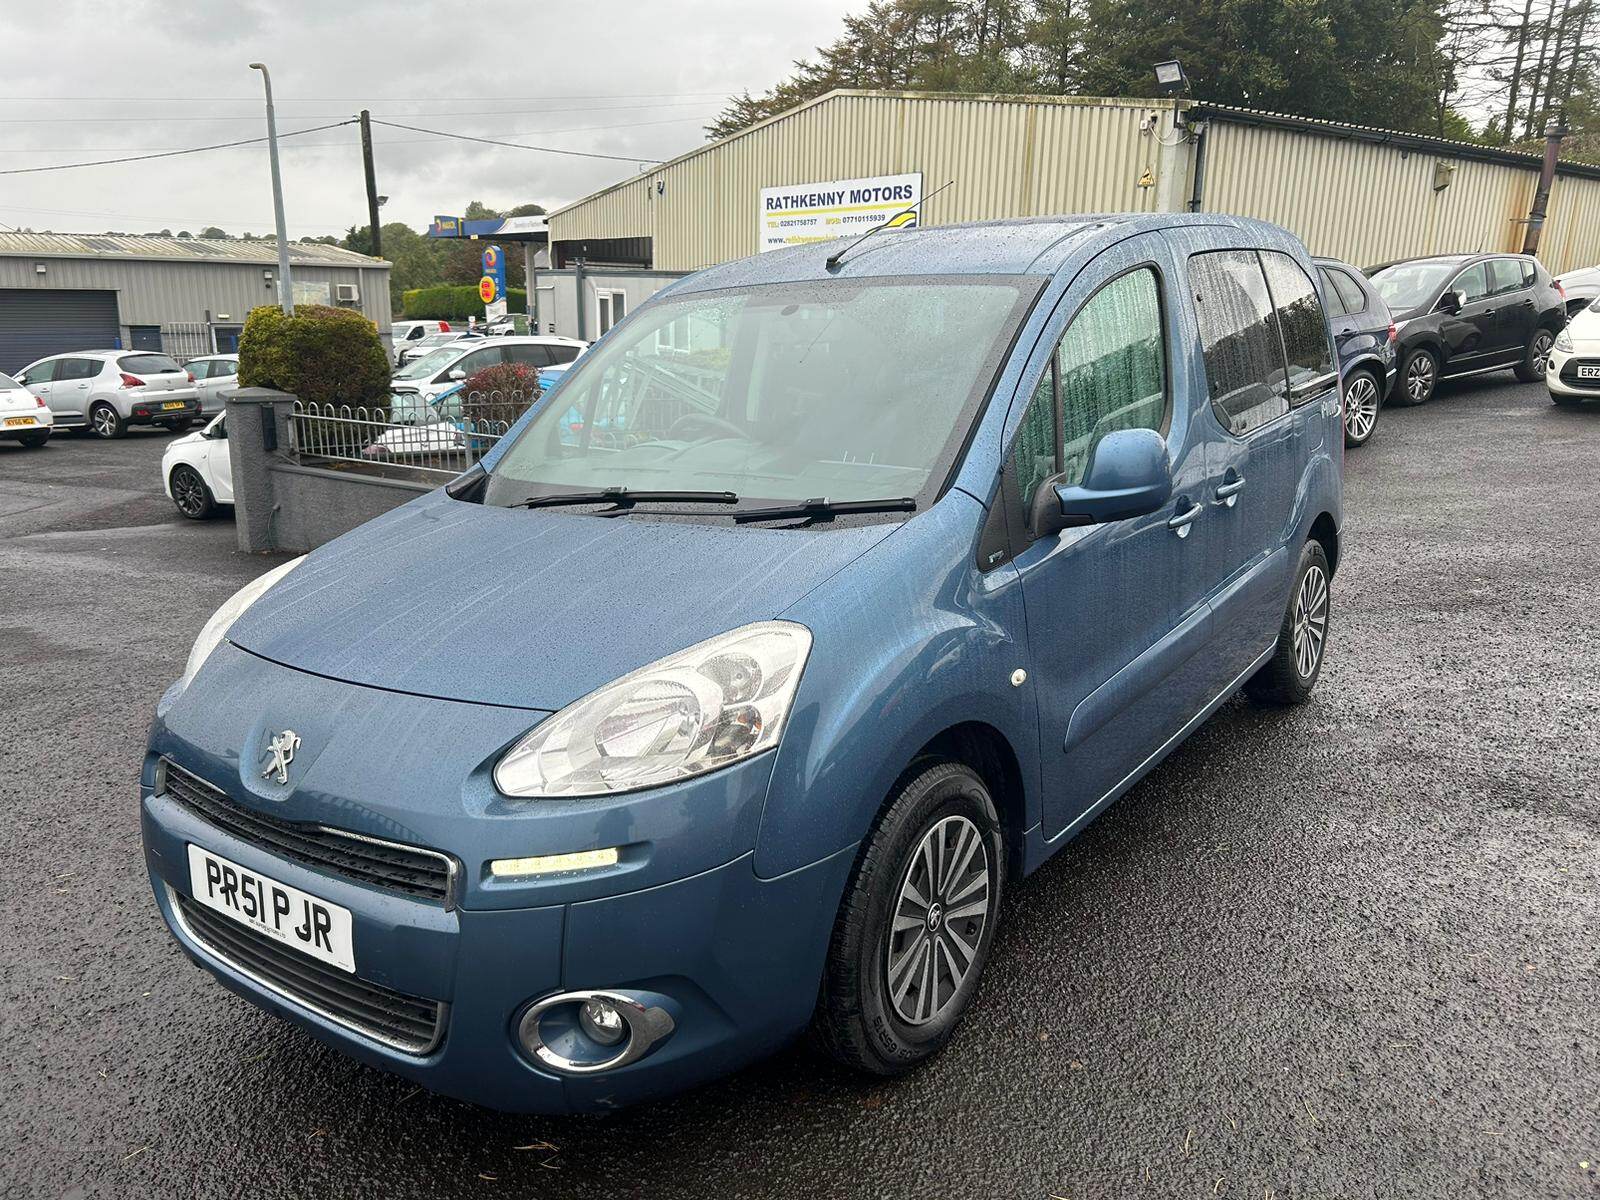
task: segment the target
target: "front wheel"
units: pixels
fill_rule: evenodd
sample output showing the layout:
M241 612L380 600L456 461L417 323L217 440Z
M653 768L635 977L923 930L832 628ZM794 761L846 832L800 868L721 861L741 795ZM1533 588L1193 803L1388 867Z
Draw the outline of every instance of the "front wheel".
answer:
M1248 694L1256 702L1274 705L1294 705L1307 701L1319 677L1324 658L1329 627L1331 570L1323 546L1313 538L1302 547L1294 585L1280 628L1273 657L1245 684Z
M974 994L993 939L1003 883L1004 839L994 803L983 780L965 764L933 759L913 766L900 780L860 852L836 921L813 1025L814 1038L827 1055L854 1069L885 1076L905 1073L931 1058L950 1038Z
M1515 366L1514 372L1518 380L1527 383L1536 382L1544 380L1554 342L1554 335L1547 329L1536 329L1529 339L1522 361Z
M191 520L204 520L214 512L215 503L210 491L197 471L186 465L179 465L172 472L169 481L173 501L182 515Z
M1369 371L1356 371L1348 377L1345 385L1344 410L1345 447L1351 448L1363 445L1371 436L1377 423L1381 400L1380 384Z
M1430 350L1418 347L1407 355L1401 368L1399 382L1393 397L1394 401L1402 405L1414 406L1422 404L1431 398L1437 382L1439 367L1439 361Z

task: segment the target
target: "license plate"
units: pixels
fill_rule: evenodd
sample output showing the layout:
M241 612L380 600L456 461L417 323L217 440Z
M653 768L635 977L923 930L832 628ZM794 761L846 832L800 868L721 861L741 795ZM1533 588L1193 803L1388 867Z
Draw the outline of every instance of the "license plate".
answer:
M351 911L318 898L239 865L190 843L188 851L191 895L198 902L311 957L354 974L353 940Z
M30 426L36 423L34 417L13 417L5 419L4 424L7 427Z
M1595 379L1600 380L1600 365L1582 365L1577 368L1577 377L1580 379Z
M187 407L186 403L181 401L174 401L172 402L166 402L162 404L162 409L166 411L182 409Z

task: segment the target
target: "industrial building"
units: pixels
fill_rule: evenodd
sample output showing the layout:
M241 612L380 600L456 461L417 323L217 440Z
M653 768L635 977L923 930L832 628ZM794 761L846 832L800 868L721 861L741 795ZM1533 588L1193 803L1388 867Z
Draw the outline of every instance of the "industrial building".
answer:
M124 348L158 350L180 357L234 350L248 310L276 302L278 267L275 241L18 233L0 233L0 371L14 371L43 355L75 350ZM390 315L389 263L325 244L294 243L290 248L290 276L296 302L348 307L365 313L387 335Z
M1521 249L1539 177L1540 157L1462 142L1182 100L840 91L825 95L570 204L547 217L554 273L539 272L541 320L563 334L593 337L606 326L614 294L634 305L678 274L786 244L861 230L904 205L902 197L924 198L916 222L926 225L1059 213L1123 211L1219 211L1271 220L1296 232L1313 252L1364 264L1436 252ZM1564 162L1558 165L1538 254L1553 273L1600 262L1600 167Z

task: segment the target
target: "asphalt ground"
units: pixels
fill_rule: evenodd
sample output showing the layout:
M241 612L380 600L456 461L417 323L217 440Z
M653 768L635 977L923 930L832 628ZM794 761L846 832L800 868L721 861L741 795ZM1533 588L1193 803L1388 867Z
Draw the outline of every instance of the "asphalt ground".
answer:
M160 493L156 470L165 435L139 432L115 444L67 438L35 452L0 442L0 1037L0 1193L7 1196L756 1197L1570 1197L1600 1194L1600 637L1595 582L1600 411L1556 410L1542 389L1500 376L1454 385L1422 409L1385 409L1372 443L1348 457L1345 553L1335 582L1331 653L1312 704L1293 711L1260 711L1237 698L1039 873L1011 889L978 1001L945 1054L922 1072L894 1083L850 1078L799 1047L675 1100L603 1118L516 1118L440 1098L349 1060L229 994L184 958L159 921L140 858L134 784L149 716L205 618L233 589L278 560L238 555L230 522L186 523Z

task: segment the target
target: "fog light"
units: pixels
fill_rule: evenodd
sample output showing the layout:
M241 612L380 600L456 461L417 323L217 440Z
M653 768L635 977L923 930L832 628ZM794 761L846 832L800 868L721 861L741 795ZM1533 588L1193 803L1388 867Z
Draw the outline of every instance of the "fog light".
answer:
M616 866L619 861L619 848L612 847L586 851L508 859L492 860L489 864L490 874L497 878L562 873Z
M620 1012L609 1002L602 1000L589 1000L581 1006L579 1020L580 1027L587 1036L602 1046L613 1046L625 1037L627 1027Z

